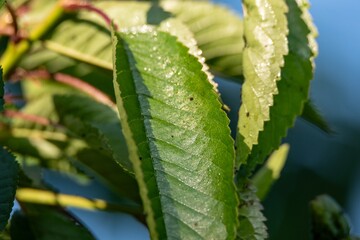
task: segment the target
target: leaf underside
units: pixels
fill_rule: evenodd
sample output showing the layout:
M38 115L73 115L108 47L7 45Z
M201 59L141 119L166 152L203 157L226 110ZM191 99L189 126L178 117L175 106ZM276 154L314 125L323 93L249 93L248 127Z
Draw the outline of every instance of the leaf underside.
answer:
M14 200L16 191L18 178L19 166L14 157L14 156L1 146L0 151L0 231L4 230L4 229L7 224L8 219L12 210Z
M281 68L284 64L284 55L288 54L287 39L288 29L286 16L287 8L285 1L276 1L276 3L270 0L255 1L253 0L244 0L243 5L245 14L244 19L244 32L245 40L247 44L244 50L243 57L244 82L241 95L242 103L239 114L237 145L237 165L246 162L248 154L252 151L254 145L259 144L259 133L264 130L264 123L270 120L270 109L274 104L274 95L279 93L277 82L280 78Z
M202 69L202 64L193 56L188 53L189 49L180 43L172 36L167 33L158 31L154 27L143 26L127 32L115 33L113 37L114 47L114 85L124 133L130 152L130 156L139 185L150 232L153 239L160 238L204 239L213 238L220 239L233 238L235 234L237 200L233 180L233 144L228 126L229 121L223 111L217 95Z
M258 133L258 143L250 149L244 142L240 142L243 155L241 157L246 164L242 166L242 172L249 176L257 164L262 162L273 150L279 146L282 138L286 136L287 130L294 125L296 117L302 113L304 104L307 100L309 91L310 81L313 77L313 67L314 69L313 59L316 54L315 41L316 32L313 30L310 16L308 14L308 8L309 4L304 1L287 0L287 4L289 8L287 16L290 31L288 36L289 48L289 54L284 58L285 64L281 71L281 80L277 82L278 94L274 96L273 105L270 109L270 121L265 122L263 131Z

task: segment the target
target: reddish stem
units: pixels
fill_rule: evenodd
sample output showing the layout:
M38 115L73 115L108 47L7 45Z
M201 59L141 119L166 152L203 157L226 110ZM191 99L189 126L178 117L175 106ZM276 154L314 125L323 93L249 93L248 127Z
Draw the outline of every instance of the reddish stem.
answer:
M15 11L9 2L6 2L6 7L8 11L9 12L12 19L13 32L12 36L12 40L15 44L16 43L20 41L20 39L18 35L18 30L17 15Z
M53 75L53 76L56 81L60 82L73 87L82 91L93 97L97 101L109 106L114 107L115 105L111 100L109 97L99 90L91 85L79 79L72 76L61 73L57 73Z
M4 36L8 36L14 38L15 33L14 32L14 28L10 26L2 28L0 30L0 35ZM26 34L22 33L24 32L20 30L19 32L19 29L16 35L16 38L19 40L25 39L27 38Z
M52 124L49 119L40 116L29 114L27 114L22 112L11 110L7 110L5 111L4 112L4 116L11 118L19 118L25 120L42 125L47 126Z
M118 30L118 26L112 20L105 12L89 3L82 1L80 2L72 0L64 0L62 5L65 10L70 11L87 10L85 11L93 12L97 14L101 17L103 18L103 19L109 27L114 26L115 30Z
M87 94L92 97L97 101L111 107L115 107L115 103L105 94L93 86L80 79L66 74L60 73L51 74L45 70L38 70L30 71L18 70L15 78L20 79L27 77L34 79L53 79L59 82L72 87L81 91Z
M22 101L24 100L23 96L20 95L6 94L5 93L4 98L5 102L9 102L18 101L22 100Z

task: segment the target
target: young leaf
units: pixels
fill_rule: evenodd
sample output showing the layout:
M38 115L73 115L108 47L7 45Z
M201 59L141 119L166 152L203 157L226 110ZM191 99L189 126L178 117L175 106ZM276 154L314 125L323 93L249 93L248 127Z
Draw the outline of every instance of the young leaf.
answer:
M320 195L310 202L312 229L311 228L312 235L312 239L324 240L327 239L350 239L350 227L347 219L341 208L330 196L326 195Z
M7 224L8 219L12 210L17 184L18 178L19 166L12 154L2 147L0 147L0 231L4 230L4 229Z
M267 228L264 222L266 219L263 215L262 210L263 208L256 194L256 188L249 182L244 184L243 188L239 191L240 202L239 213L239 226L237 232L237 239L242 240L262 240L267 238L268 236L267 232Z
M242 160L247 159L246 164L242 168L241 173L250 174L258 163L262 162L268 154L279 146L281 140L286 134L288 129L293 126L295 120L302 112L304 104L307 101L310 81L313 77L313 67L314 69L313 59L316 54L314 45L316 32L312 29L312 25L308 13L308 4L303 1L288 0L287 2L289 9L287 16L290 31L288 36L289 48L289 53L285 58L285 64L280 73L281 80L277 82L278 93L274 98L274 103L270 110L270 117L271 121L266 122L263 130L258 135L258 143L252 147L251 152L247 145L240 141L242 152ZM240 126L242 121L240 118Z
M286 161L289 149L289 144L282 144L278 150L274 151L267 161L265 165L256 173L252 179L252 181L257 190L256 194L260 200L264 200L271 187L275 181L277 181L284 166Z
M229 121L223 111L217 95L202 69L202 65L197 58L189 54L189 50L172 36L148 26L143 26L121 33L113 33L114 63L114 86L124 134L126 139L143 203L151 236L155 239L177 238L188 239L196 238L205 239L211 238L222 239L235 237L237 200L233 180L233 160L234 154L228 125Z
M246 163L247 157L251 153L253 146L259 144L259 133L264 130L264 123L270 120L270 107L274 105L274 95L279 93L277 82L281 76L281 68L284 64L284 55L288 54L287 39L288 29L286 16L287 8L284 0L275 2L268 0L257 1L253 0L243 0L244 14L244 35L247 44L243 54L244 83L242 87L242 103L239 114L237 145L237 164Z

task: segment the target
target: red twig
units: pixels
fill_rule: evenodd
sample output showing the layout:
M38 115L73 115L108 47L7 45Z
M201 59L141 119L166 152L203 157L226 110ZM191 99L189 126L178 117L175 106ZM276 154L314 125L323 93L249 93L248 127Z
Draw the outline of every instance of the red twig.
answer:
M9 2L6 2L6 7L8 11L9 12L12 19L13 33L12 37L12 41L16 43L20 41L20 39L18 35L18 29L17 16L16 12L13 8Z
M0 35L5 36L14 37L15 34L14 31L13 27L9 26L7 27L1 28L0 31ZM24 35L24 32L20 30L19 29L16 35L18 40L26 39L27 37L25 33Z
M62 5L66 11L73 11L84 10L96 13L97 14L101 17L103 18L103 19L109 27L114 26L115 30L118 30L118 27L105 12L100 9L97 8L91 4L87 2L83 1L68 0L64 0Z
M25 77L25 76L29 78L36 79L53 79L56 81L72 87L81 91L87 94L92 97L97 101L111 107L115 107L115 103L105 94L101 91L89 84L82 80L72 76L66 74L60 73L51 74L45 70L38 70L30 71L18 70L15 74L15 79L21 79Z
M93 97L97 101L109 106L114 107L115 105L108 96L96 88L89 84L79 79L72 76L61 73L57 73L53 75L55 80L57 81L73 87L82 91Z
M5 94L4 97L5 102L9 102L20 101L24 101L24 99L22 95L21 95Z
M5 116L11 118L19 118L25 120L42 125L46 126L51 125L53 125L50 121L49 119L39 116L30 114L27 114L22 112L11 110L7 110L3 112Z

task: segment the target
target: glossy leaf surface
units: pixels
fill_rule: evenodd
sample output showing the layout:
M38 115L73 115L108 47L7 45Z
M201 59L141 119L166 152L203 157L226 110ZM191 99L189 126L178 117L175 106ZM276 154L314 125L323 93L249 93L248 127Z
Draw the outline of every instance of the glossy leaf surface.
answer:
M214 88L202 70L203 66L198 59L189 53L189 49L172 36L147 25L124 33L114 33L113 39L114 55L114 86L123 129L126 139L143 203L151 236L155 239L160 238L206 239L211 238L222 239L233 238L235 234L237 200L233 180L233 161L234 155L233 144L228 126L229 121L223 111Z

